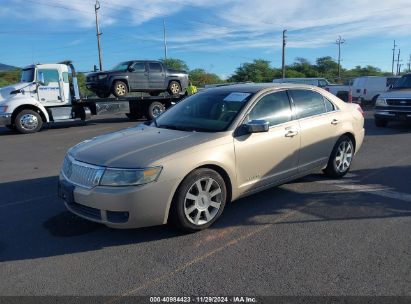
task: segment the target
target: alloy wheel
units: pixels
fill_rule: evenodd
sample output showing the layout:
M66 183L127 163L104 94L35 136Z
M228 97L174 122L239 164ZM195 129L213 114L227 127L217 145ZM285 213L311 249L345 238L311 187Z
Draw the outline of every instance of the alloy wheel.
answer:
M353 155L353 147L351 142L349 141L342 141L338 147L336 155L334 162L335 162L335 168L341 173L345 173L343 172L347 171L351 164Z

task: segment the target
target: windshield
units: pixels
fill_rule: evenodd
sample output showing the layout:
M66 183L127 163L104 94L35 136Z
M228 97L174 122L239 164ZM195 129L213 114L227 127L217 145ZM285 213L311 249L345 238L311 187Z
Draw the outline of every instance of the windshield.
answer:
M128 68L131 62L127 61L129 62L124 62L117 64L119 65L114 66L112 70L117 71L126 71Z
M21 78L20 82L33 82L34 80L34 68L31 68L27 69L23 69L21 74Z
M187 131L210 132L217 132L224 131L229 127L243 107L249 101L253 94L248 92L227 91L215 90L210 90L195 94L185 99L171 108L159 117L153 124L160 128L164 128Z
M404 75L396 81L392 88L395 89L411 89L411 75Z

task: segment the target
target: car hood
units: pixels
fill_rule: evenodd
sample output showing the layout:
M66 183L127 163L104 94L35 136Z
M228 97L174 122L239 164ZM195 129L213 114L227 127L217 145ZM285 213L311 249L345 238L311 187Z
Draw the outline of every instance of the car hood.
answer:
M197 146L202 143L215 139L221 136L216 133L194 132L188 132L150 127L145 125L139 125L139 126L100 136L83 142L75 146L69 150L69 154L77 160L83 162L99 166L119 168L142 168L151 165L162 165L156 162L166 157L171 157L176 153Z
M381 98L411 98L411 89L395 89L388 91L380 95Z
M30 91L30 87L32 84L33 83L22 82L24 83L19 83L15 84L0 88L0 103L10 98L11 96L10 94L12 91L24 89L24 91Z

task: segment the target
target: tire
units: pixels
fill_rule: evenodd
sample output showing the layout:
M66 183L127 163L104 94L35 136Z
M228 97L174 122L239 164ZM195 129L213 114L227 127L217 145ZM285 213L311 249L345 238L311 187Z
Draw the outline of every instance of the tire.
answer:
M121 98L125 97L128 93L128 88L126 83L122 81L116 81L113 86L112 92L115 97Z
M199 231L210 227L221 215L225 207L227 196L226 186L224 180L216 171L206 168L201 168L195 170L188 174L178 188L174 198L171 210L171 218L176 225L186 231L191 232ZM201 192L198 187L201 186Z
M383 128L387 127L388 123L388 121L378 118L375 117L374 120L376 127Z
M350 137L343 135L339 139L335 145L330 156L327 166L324 170L324 172L328 177L335 178L340 178L347 174L350 168L353 159L354 153L354 146L352 141Z
M14 124L18 132L25 134L35 133L39 131L42 127L43 123L43 121L40 115L40 114L35 111L31 110L24 110L17 114L17 115L15 119Z
M156 118L164 112L166 111L165 105L160 102L154 101L156 102L153 102L148 106L146 116L147 119L152 120Z
M111 93L108 91L100 91L96 92L96 95L100 98L107 98L109 97Z
M142 115L135 112L130 112L132 113L126 113L127 118L129 118L131 120L137 120L143 117L142 116Z
M181 91L181 85L176 81L171 81L168 86L168 88L167 90L170 95L178 95Z

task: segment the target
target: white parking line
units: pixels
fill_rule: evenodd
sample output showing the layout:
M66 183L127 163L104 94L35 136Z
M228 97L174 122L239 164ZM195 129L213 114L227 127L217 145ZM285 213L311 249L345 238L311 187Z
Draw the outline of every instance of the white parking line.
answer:
M28 199L12 202L5 204L0 205L0 208L16 205L27 203L33 201L49 198L53 197L56 198L56 195L54 194L52 195L48 195L35 197Z
M357 192L362 192L379 196L403 201L411 203L411 194L407 193L403 193L390 190L385 186L378 184L373 184L363 185L356 183L352 180L348 179L343 179L339 180L327 180L315 181L320 183L334 186L345 190L349 190Z

